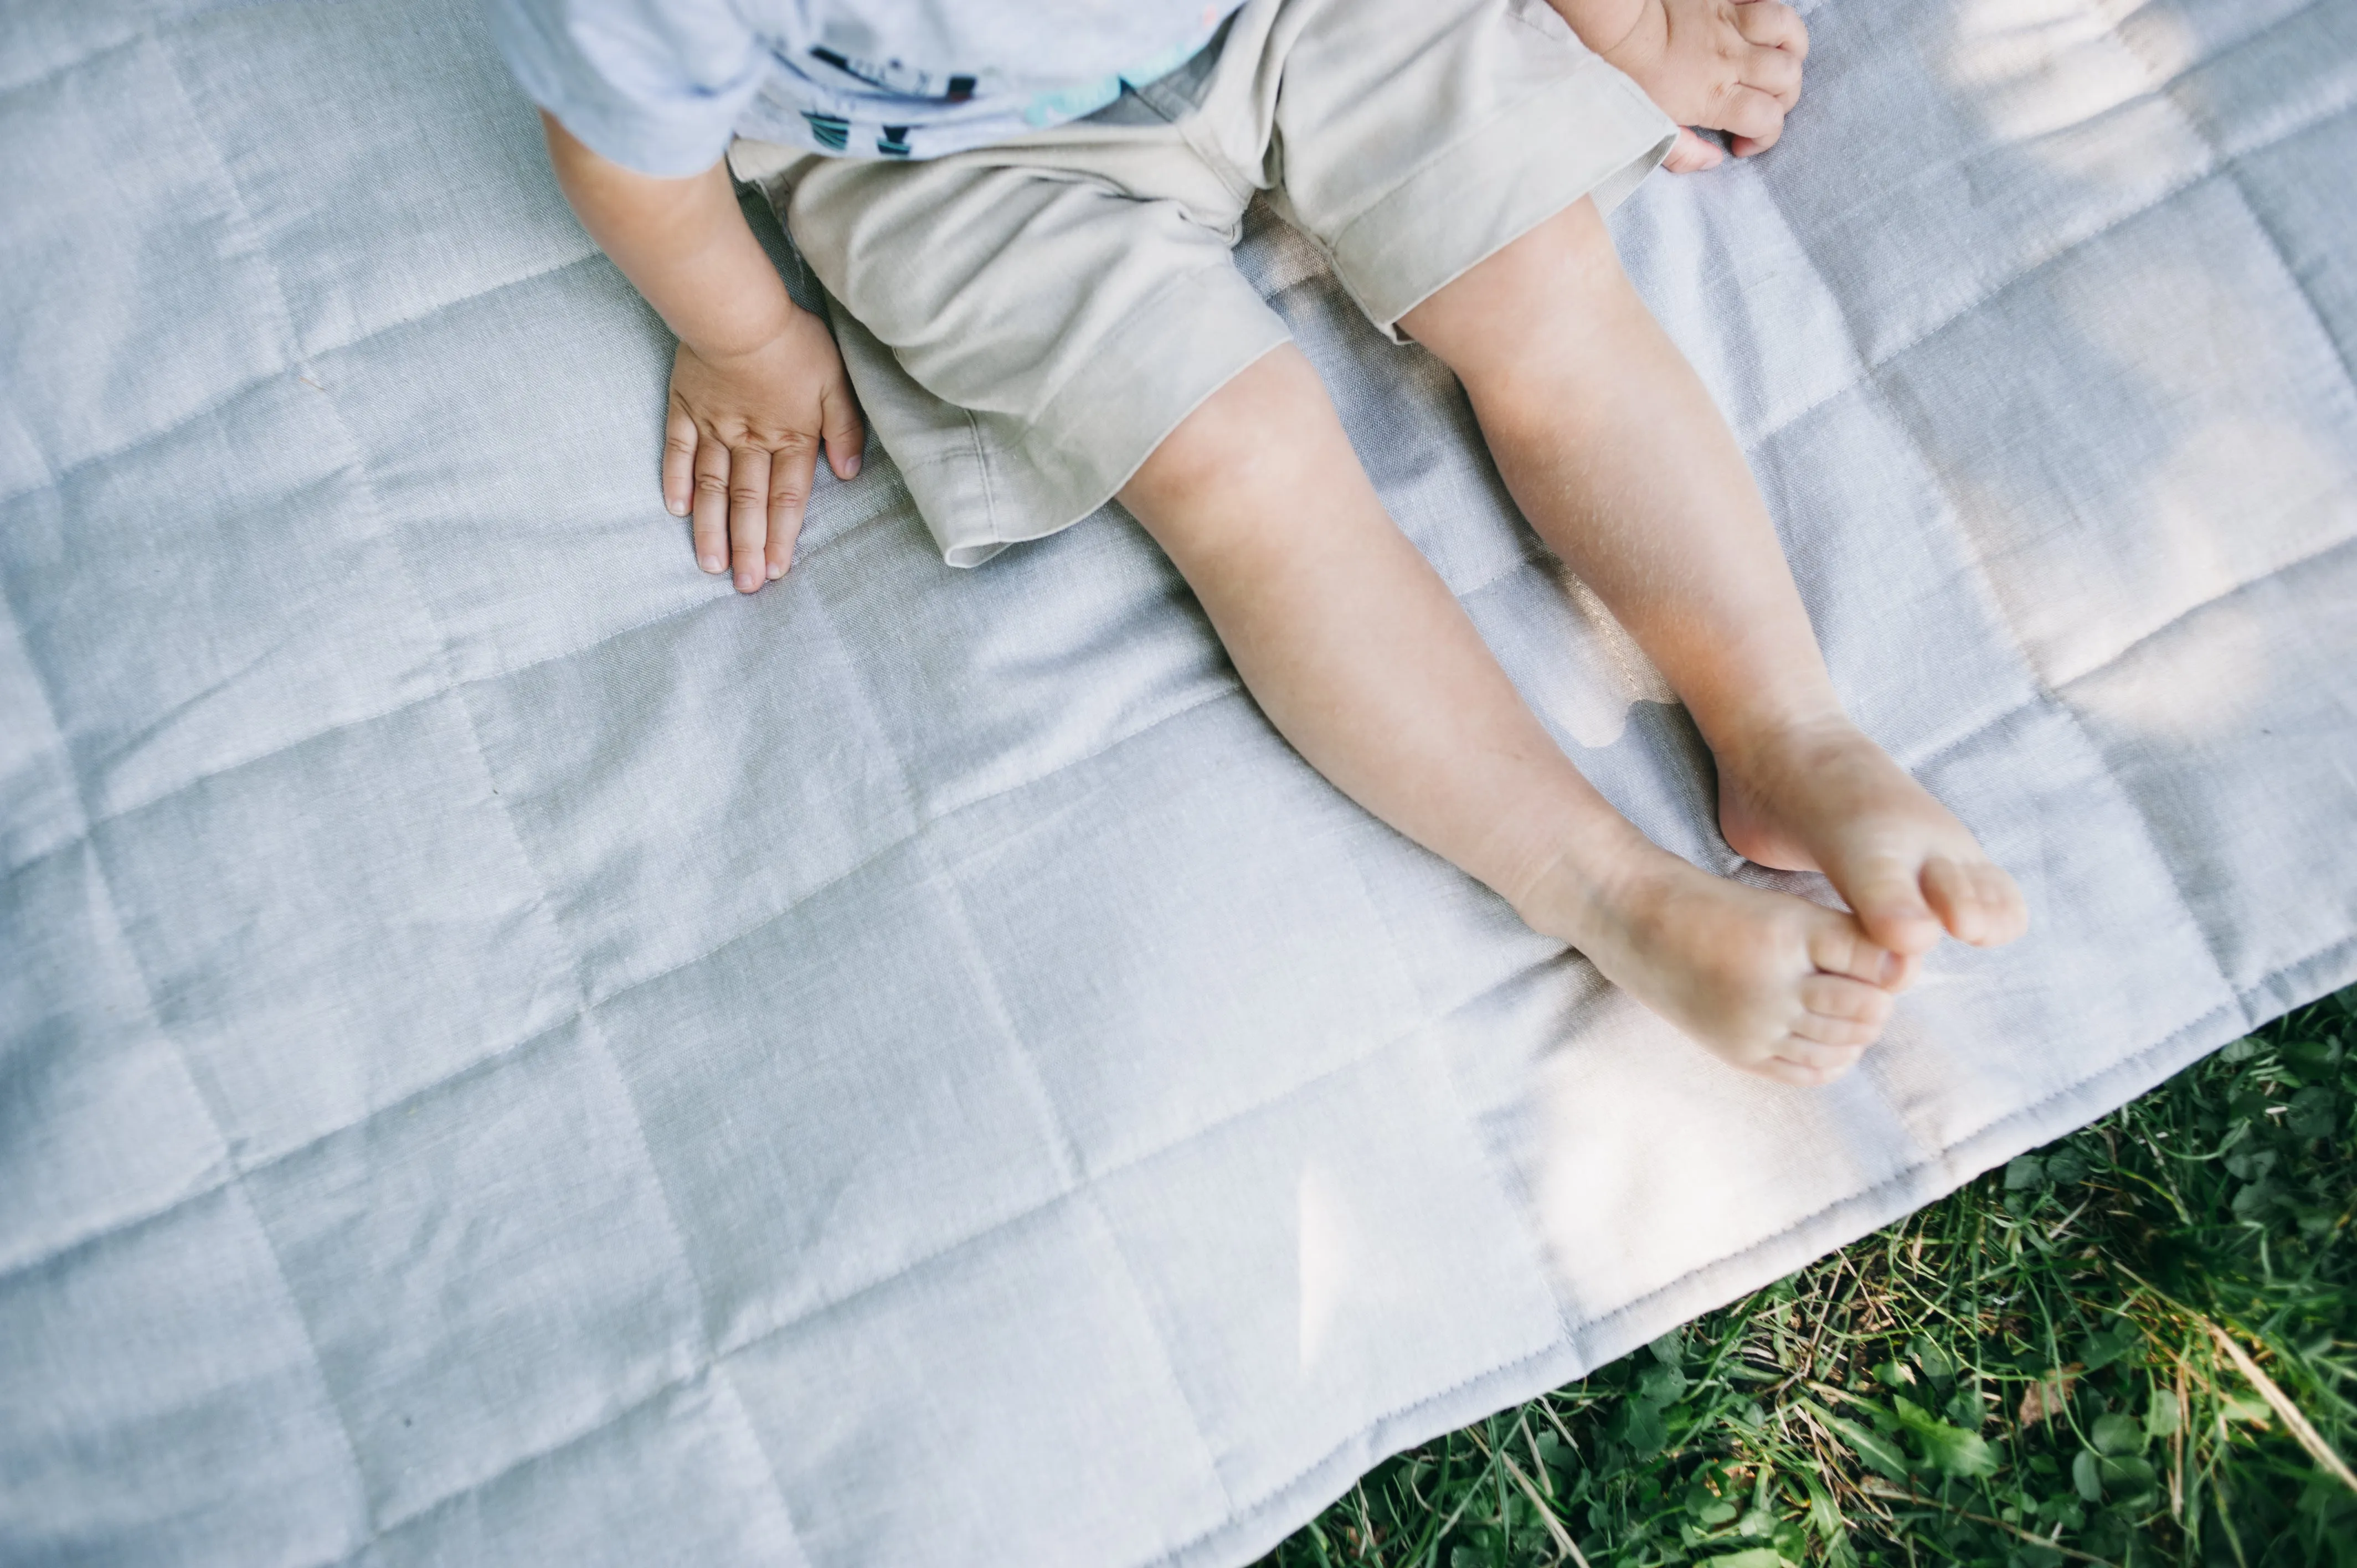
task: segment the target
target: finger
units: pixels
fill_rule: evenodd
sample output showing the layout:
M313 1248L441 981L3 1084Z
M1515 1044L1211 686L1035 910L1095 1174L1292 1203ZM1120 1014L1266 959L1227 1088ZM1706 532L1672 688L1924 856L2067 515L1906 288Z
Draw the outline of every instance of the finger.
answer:
M837 478L849 481L861 470L866 437L864 423L847 381L840 378L823 398L821 409L822 433L830 467Z
M769 519L768 499L770 486L770 454L760 446L748 445L731 449L728 516L735 584L740 593L755 593L767 579L764 569Z
M793 436L780 445L771 459L768 504L770 529L768 572L772 579L782 576L791 563L793 550L803 523L808 499L814 478L818 444L805 436Z
M1743 66L1742 80L1745 84L1774 98L1781 109L1788 113L1797 102L1803 82L1803 68L1797 56L1771 48L1752 50Z
M1731 134L1730 146L1738 157L1745 157L1773 145L1781 134L1784 121L1784 106L1770 95L1739 82L1729 86L1719 94L1717 114L1708 122L1709 125Z
M1810 48L1806 24L1794 8L1777 0L1746 0L1736 7L1734 16L1738 30L1748 41L1764 48L1774 48L1804 60Z
M692 518L694 549L701 570L716 575L726 570L728 489L730 466L728 449L717 440L707 435L699 438L694 456Z
M1696 172L1715 167L1724 161L1725 155L1717 145L1689 128L1680 127L1674 143L1663 160L1663 167L1674 174Z
M685 518L689 513L694 492L694 467L698 432L694 419L683 405L674 401L669 407L662 467L662 489L666 509L673 516Z

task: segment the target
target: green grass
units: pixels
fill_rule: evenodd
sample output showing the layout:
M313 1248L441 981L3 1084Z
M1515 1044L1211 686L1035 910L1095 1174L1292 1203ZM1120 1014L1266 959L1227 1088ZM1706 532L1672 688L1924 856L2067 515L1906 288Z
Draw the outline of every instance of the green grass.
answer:
M1492 1568L1564 1563L1611 1565L1953 1564L2050 1568L2068 1563L2357 1568L2357 1486L2332 1466L2357 1455L2357 987L2241 1039L2115 1113L1578 1382L1387 1461L1265 1561L1264 1567Z

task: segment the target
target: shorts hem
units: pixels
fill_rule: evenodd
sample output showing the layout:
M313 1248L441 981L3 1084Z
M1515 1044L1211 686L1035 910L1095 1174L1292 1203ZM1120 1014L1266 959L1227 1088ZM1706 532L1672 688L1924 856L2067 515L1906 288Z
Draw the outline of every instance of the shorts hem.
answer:
M1675 142L1676 126L1616 69L1590 55L1551 89L1527 97L1470 133L1354 216L1327 247L1338 273L1372 324L1398 342L1397 320L1454 280L1582 198L1594 197L1601 211L1619 205L1662 160Z
M934 484L903 471L950 566L978 566L1009 544L1044 538L1090 516L1109 501L1181 423L1244 369L1291 338L1288 329L1229 260L1186 274L1144 304L1051 397L1037 416L1016 427L1008 415L974 414L976 450L927 462L925 469L977 470L987 498L945 470ZM973 518L984 526L958 526L959 518Z

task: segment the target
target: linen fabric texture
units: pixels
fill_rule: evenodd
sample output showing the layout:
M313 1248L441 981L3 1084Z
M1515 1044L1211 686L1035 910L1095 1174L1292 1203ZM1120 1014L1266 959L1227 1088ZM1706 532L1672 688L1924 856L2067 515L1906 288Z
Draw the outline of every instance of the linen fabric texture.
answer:
M1055 532L1102 508L1188 413L1289 332L1231 256L1255 196L1312 243L1368 319L1381 330L1468 269L1584 196L1609 211L1666 155L1676 128L1627 77L1588 51L1544 0L1252 0L1200 58L1086 120L1005 144L908 166L834 159L744 138L731 147L731 167L767 194L830 298L833 325L863 408L952 566L976 566L1009 544Z
M1022 134L1086 114L1116 99L1125 81L1152 81L1199 51L1236 0L1029 0L1024 4L916 4L909 0L483 0L495 38L524 90L581 141L609 160L658 177L701 174L718 162L733 133L850 158L922 158Z
M1580 1374L2117 1104L2265 1017L2357 978L2357 11L2341 3L1831 0L1813 9L1809 91L1774 152L1704 177L1649 179L1612 217L1625 267L1716 395L1753 463L1845 700L2023 882L2036 924L2000 953L1941 948L1859 1070L1821 1093L1733 1074L1324 784L1266 726L1169 564L1117 509L967 573L947 571L886 448L848 485L821 477L794 571L749 599L703 575L657 488L670 337L567 214L526 102L465 0L0 5L0 1563L33 1565L1234 1565L1252 1562L1382 1456ZM1235 263L1323 376L1373 483L1578 767L1648 835L1711 868L1827 897L1823 883L1742 868L1715 834L1709 758L1658 678L1517 519L1446 370L1375 330L1317 247L1255 202ZM819 303L758 198L746 206L805 302Z

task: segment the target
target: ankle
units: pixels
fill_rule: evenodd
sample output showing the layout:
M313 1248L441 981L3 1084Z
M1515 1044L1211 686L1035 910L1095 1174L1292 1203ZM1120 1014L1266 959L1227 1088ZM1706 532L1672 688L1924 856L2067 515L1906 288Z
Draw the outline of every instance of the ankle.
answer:
M1627 917L1640 888L1654 880L1655 862L1666 854L1624 822L1617 828L1566 835L1530 859L1498 889L1532 929L1585 951L1627 925Z
M1723 774L1744 779L1789 767L1795 756L1828 744L1845 744L1860 733L1837 701L1830 699L1746 714L1736 719L1717 721L1704 729L1705 739Z

